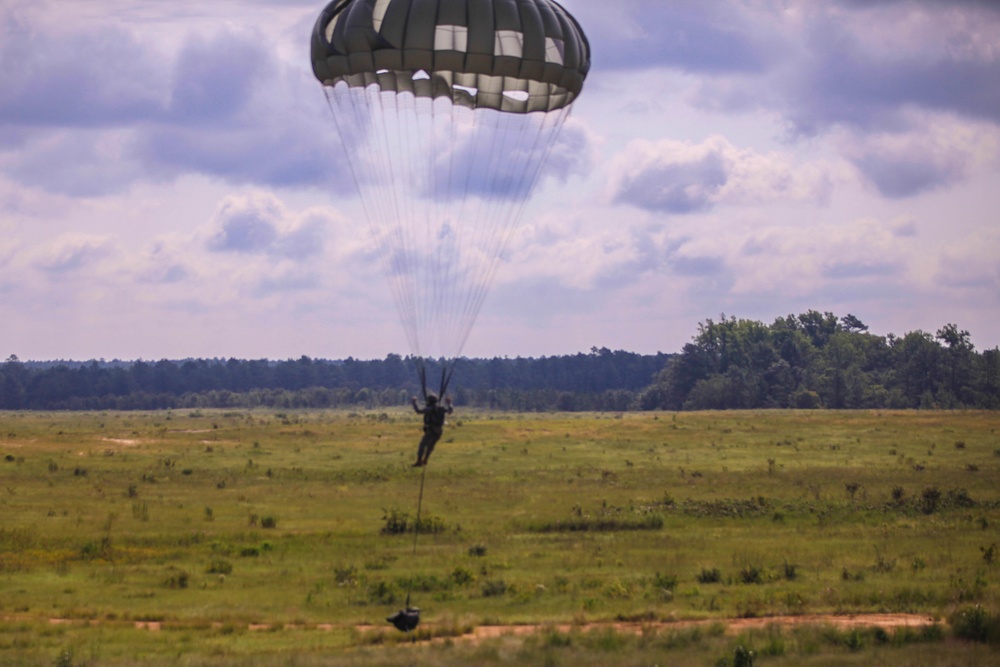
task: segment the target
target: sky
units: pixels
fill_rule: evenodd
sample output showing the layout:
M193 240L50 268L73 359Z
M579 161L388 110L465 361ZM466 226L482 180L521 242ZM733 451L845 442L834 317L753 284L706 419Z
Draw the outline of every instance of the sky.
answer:
M968 331L978 350L1000 346L1000 5L990 0L564 0L592 44L592 70L565 126L562 152L529 201L464 351L471 357L571 355L598 347L642 353L678 352L705 320L726 316L765 322L812 310L859 317L877 335L934 332L951 322ZM3 0L0 4L0 358L40 359L377 358L409 352L333 123L309 60L309 37L323 0Z

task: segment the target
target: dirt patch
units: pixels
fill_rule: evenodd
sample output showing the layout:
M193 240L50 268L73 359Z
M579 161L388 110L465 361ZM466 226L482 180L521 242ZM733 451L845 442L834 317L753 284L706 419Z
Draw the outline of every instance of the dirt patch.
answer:
M459 641L475 643L490 639L527 636L540 632L591 632L612 630L619 633L640 635L655 632L695 628L723 624L728 635L735 635L748 630L776 626L787 628L810 625L827 625L842 629L880 627L887 629L906 627L920 628L943 622L927 614L862 614L842 615L826 614L824 615L774 616L767 617L643 622L617 622L500 625L481 625L460 636L435 636L430 642ZM332 631L338 629L352 629L362 633L398 634L396 630L387 625L293 624L276 625L264 623L250 623L246 628L251 631L300 630ZM103 624L100 620L49 618L48 622L54 625L80 623L94 626ZM133 625L136 629L157 632L163 628L160 621L136 621ZM420 629L435 635L435 624L421 624ZM22 616L0 618L25 620ZM222 627L222 623L213 623L212 627Z
M725 625L727 635L735 635L747 630L778 626L786 628L811 625L828 625L843 629L877 627L888 629L907 627L921 628L941 622L929 615L915 614L867 614L837 615L774 616L755 618L736 618L689 621L619 622L575 624L568 623L558 624L488 625L478 626L464 635L453 637L435 637L432 642L455 641L477 642L493 638L528 636L542 631L566 633L573 631L589 632L611 630L619 633L640 635L653 632L705 627L720 623ZM384 626L356 626L357 631L392 633L398 632ZM434 624L420 626L434 634Z
M111 438L102 438L102 441L126 447L130 447L138 445L140 441L135 439Z

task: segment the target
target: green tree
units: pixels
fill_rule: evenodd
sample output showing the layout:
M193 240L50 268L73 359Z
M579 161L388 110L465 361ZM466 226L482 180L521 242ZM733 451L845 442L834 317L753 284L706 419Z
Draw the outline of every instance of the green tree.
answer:
M945 385L948 390L946 407L956 407L955 402L959 405L968 405L975 402L974 385L973 381L975 364L974 346L971 342L969 332L958 328L957 325L948 323L936 332L935 338L943 343L946 349L943 360L946 367L945 376Z

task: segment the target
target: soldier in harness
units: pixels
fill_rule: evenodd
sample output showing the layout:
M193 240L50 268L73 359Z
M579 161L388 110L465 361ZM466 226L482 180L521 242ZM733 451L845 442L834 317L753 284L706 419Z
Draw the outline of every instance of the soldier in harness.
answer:
M426 465L433 450L438 441L442 437L446 415L453 412L452 402L448 396L444 400L445 406L438 405L438 397L433 393L428 393L426 399L426 407L420 408L417 397L412 397L412 404L415 411L424 416L423 436L419 444L417 460L412 467L421 467Z

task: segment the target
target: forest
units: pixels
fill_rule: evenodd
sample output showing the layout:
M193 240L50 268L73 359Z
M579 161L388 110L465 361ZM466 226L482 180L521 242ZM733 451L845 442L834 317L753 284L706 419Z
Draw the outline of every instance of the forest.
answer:
M771 324L725 316L700 323L696 334L678 353L647 355L594 347L589 353L535 358L458 359L449 392L457 405L516 411L596 411L746 409L1000 409L1000 349L976 351L969 332L949 323L932 334L918 330L901 335L873 335L859 318L812 311L778 318ZM13 353L0 366L0 410L127 410L266 407L282 409L348 407L371 409L405 404L420 391L416 359L392 354L381 360L325 360L306 357L284 360L197 359L146 361L22 361ZM429 388L438 386L442 363L426 361Z

